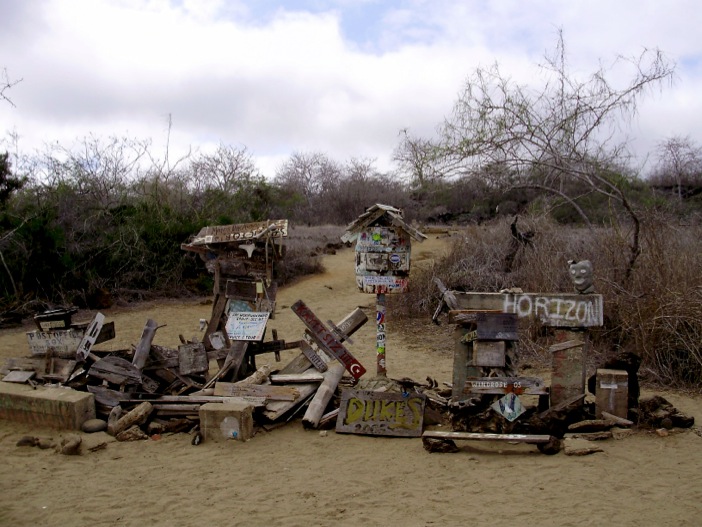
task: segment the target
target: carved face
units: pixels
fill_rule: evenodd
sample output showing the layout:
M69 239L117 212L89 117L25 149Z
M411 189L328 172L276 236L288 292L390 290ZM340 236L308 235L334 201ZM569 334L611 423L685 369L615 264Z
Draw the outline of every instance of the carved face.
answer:
M584 260L579 262L573 261L569 261L569 268L571 280L572 280L576 290L580 293L589 293L594 292L592 263L588 260Z

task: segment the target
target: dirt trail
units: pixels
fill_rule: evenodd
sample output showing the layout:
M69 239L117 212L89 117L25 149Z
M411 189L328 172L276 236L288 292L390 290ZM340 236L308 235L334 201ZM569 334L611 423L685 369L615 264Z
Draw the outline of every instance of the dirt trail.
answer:
M702 477L700 470L702 439L689 429L663 437L641 432L625 440L602 443L603 452L589 457L545 456L529 445L462 444L457 454L428 454L418 439L372 437L305 431L298 420L269 432L261 431L250 442L207 443L193 447L187 433L133 443L110 443L106 449L80 456L62 456L50 450L14 446L20 437L27 434L57 440L64 434L0 420L0 454L5 463L0 476L0 525L87 526L181 526L204 525L251 526L405 526L526 525L552 526L616 524L620 526L660 525L697 526L702 515ZM299 340L304 327L288 307L301 298L324 320L337 321L359 305L371 320L354 335L349 348L373 375L375 368L375 296L357 292L353 275L353 249L346 249L325 258L326 273L304 279L279 291L276 317L268 324L287 340ZM389 311L387 330L387 364L390 377L423 380L428 374L442 383L451 379L451 351L442 345L451 328L422 323L400 332ZM159 328L154 343L177 347L180 332L186 337L200 334L198 320L210 317L211 305L192 302L160 302L103 311L108 320L115 320L117 339L99 347L125 348L137 342L147 317L167 326ZM0 356L9 357L25 353L27 328L0 331ZM432 238L413 248L417 262L446 248L446 240ZM674 394L669 398L682 410L702 419L699 400ZM284 353L281 367L297 352Z

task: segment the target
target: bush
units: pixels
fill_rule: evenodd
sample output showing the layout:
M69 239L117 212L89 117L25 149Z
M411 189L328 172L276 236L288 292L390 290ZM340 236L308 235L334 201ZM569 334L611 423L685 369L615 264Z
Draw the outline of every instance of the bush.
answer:
M504 288L518 287L527 292L570 292L574 290L569 278L567 261L589 259L594 265L596 291L604 296L604 327L590 329L593 350L590 367L621 351L632 351L643 358L641 374L647 380L671 386L699 389L702 379L702 286L699 278L702 274L702 227L681 227L663 217L651 216L645 220L642 232L642 253L629 279L624 278L628 254L625 226L589 229L561 226L543 216L519 219L518 228L535 232L531 245L520 245L510 272L505 267L505 258L514 249L508 220L498 220L488 225L467 227L457 236L449 253L429 266L413 270L411 291L391 297L393 312L405 317L431 317L439 302L439 291L433 280L438 277L450 290L496 292ZM534 323L525 327L520 345L523 352L545 365L548 361L548 340L542 339L550 333Z

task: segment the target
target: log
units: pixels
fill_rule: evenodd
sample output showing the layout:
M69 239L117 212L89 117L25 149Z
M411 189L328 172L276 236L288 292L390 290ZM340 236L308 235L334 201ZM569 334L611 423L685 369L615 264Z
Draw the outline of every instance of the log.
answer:
M132 363L137 369L142 370L144 367L150 351L152 342L159 324L152 319L148 319L143 330L140 341L137 346L133 358Z
M248 377L244 379L234 383L234 384L239 385L259 385L263 384L267 381L270 374L272 370L269 365L264 365L255 372Z
M276 384L293 384L298 383L323 382L325 378L325 374L318 372L308 370L307 372L296 374L275 374L270 376L271 383Z
M308 407L303 418L302 423L305 428L317 428L320 420L328 404L335 392L345 370L342 364L336 363L329 367L328 371L324 375L324 379Z
M318 389L319 385L318 383L304 384L296 385L296 389L300 395L293 401L273 401L267 404L263 416L271 421L275 421L306 400Z
M113 435L117 436L122 432L133 426L144 424L153 410L153 406L148 402L143 402L131 411L118 420L112 429Z

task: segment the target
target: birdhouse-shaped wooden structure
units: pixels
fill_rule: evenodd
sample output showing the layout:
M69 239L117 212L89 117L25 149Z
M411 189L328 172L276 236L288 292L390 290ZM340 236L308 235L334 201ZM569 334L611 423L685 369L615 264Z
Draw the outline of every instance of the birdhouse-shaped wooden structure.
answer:
M356 282L361 291L372 294L401 293L407 290L410 268L411 240L422 242L426 236L403 221L401 210L387 205L375 204L348 226L341 240L346 243L356 240Z

